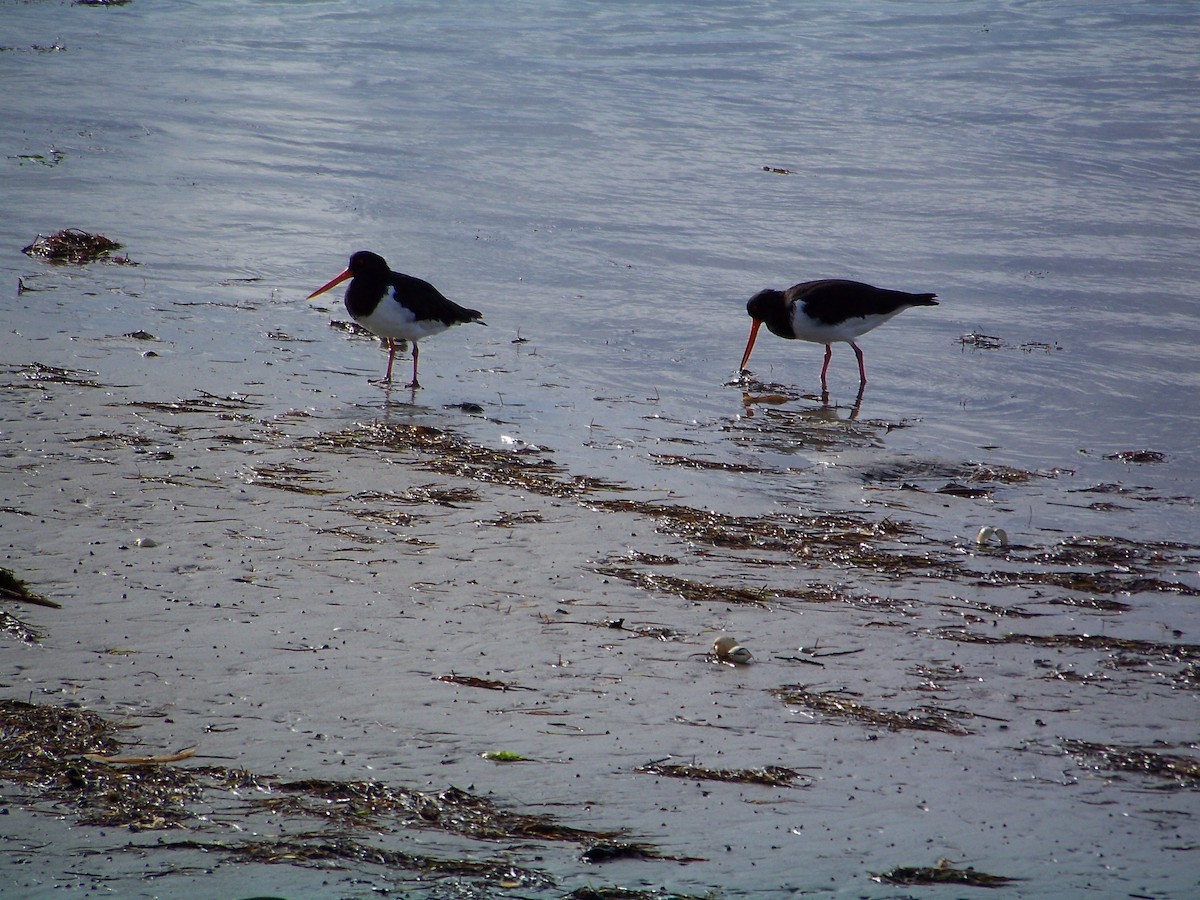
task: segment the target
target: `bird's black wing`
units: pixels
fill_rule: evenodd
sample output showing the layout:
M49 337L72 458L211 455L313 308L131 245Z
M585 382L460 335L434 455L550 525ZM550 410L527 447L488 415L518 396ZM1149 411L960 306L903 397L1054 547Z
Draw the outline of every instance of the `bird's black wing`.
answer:
M466 308L448 299L430 283L419 278L399 273L392 273L392 283L397 299L413 312L417 319L437 319L447 325L451 325L480 320L483 314L476 310Z
M849 318L872 315L888 315L906 307L918 305L937 305L935 293L918 294L879 288L860 282L842 279L826 279L794 285L787 293L789 300L803 303L804 311L815 320L829 324L836 324Z

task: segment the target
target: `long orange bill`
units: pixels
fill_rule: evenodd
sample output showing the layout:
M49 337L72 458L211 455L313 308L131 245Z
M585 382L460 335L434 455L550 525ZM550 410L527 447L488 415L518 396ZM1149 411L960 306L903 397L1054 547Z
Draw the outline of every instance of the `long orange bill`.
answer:
M310 300L327 291L344 281L352 277L353 273L347 269L323 286L311 293L305 300Z
M747 362L751 354L756 338L759 329L762 324L762 320L755 319L752 323L752 326L741 363L738 371L745 370Z

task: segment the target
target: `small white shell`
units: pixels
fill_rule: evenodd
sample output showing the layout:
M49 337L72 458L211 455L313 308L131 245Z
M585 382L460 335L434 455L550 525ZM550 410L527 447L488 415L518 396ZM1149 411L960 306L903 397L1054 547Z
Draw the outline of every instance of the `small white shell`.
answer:
M752 659L751 652L739 645L736 639L728 635L721 635L713 640L713 653L722 661L744 664L749 663Z
M985 545L995 539L1000 547L1004 547L1008 546L1008 537L1006 531L1002 528L995 528L991 526L983 526L979 530L975 538L976 545Z

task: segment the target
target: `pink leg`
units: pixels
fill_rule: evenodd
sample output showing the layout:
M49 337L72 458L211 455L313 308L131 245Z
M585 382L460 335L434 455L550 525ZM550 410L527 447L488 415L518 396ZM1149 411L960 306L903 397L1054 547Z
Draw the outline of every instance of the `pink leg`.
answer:
M384 381L390 383L391 379L392 367L395 354L395 347L394 340L389 338L387 341L389 349L389 357L387 369Z
M832 354L832 348L830 344L826 344L826 349L823 367L821 373L821 381L823 386L826 382L826 377L828 366L829 366Z
M865 370L863 354L859 347L851 340L850 345L853 349L857 357L860 370L860 385L866 385L867 381Z
M407 387L415 389L420 387L417 376L419 349L417 342L413 341L412 346L413 368L413 375L412 382Z

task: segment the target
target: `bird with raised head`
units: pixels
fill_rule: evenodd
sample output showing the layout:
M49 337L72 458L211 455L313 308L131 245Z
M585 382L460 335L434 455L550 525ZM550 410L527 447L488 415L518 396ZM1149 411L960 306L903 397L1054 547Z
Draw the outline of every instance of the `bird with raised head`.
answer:
M383 381L390 383L397 338L409 341L412 346L413 370L412 382L407 387L420 388L417 376L420 340L437 334L455 325L472 322L484 325L481 312L461 306L445 297L431 284L419 278L392 271L383 257L370 251L355 252L344 271L308 296L309 301L348 279L352 279L344 297L345 307L354 321L386 342L389 349L387 370Z

